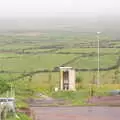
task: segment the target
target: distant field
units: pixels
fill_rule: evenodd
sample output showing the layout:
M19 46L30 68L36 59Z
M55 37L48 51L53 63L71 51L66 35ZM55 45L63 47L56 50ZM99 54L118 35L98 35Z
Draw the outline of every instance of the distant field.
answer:
M66 66L71 66L74 68L97 68L97 48L91 48L95 46L91 46L89 45L96 44L97 44L96 33L88 33L68 32L70 31L63 32L53 31L55 32L48 31L50 32L38 32L18 33L14 33L7 35L0 35L0 68L1 70L18 72L29 72L38 70L43 69L52 69L55 67L62 65L66 63ZM115 65L118 59L119 55L120 54L114 55L114 53L118 53L120 52L120 48L114 48L115 46L119 47L120 43L120 41L118 40L112 40L112 39L111 35L101 34L100 37L100 41L102 46L107 47L105 48L100 48L100 53L105 54L102 56L100 56L100 67L103 68L109 67ZM82 77L86 80L91 79L93 78L89 77L88 73L89 72L81 72ZM11 74L2 74L0 75L6 79L8 79L10 75ZM89 56L83 56L79 53L86 53L91 54L92 52L93 56L87 55ZM14 74L11 76L16 77L20 75L20 74ZM74 60L74 58L79 57L77 56L82 56L78 59ZM86 46L91 47L89 48L85 48ZM7 51L7 50L11 50L12 51ZM33 54L28 54L28 53L32 53ZM67 54L67 53L71 53L72 54ZM1 51L4 50L6 51ZM40 53L43 52L42 54ZM48 78L43 78L46 79Z
M63 94L58 92L54 94L54 88L57 87L59 88L60 72L43 72L32 74L34 71L43 70L51 70L62 65L72 67L78 69L90 69L97 68L98 64L97 48L97 44L96 33L82 33L66 31L65 32L61 31L62 32L54 31L50 31L48 32L40 32L14 33L7 35L0 35L0 79L8 80L12 84L15 89L15 93L17 102L17 107L28 107L23 100L28 98L35 97L30 93L38 92L49 95L53 97L59 97L71 100L75 104L82 104L83 106L82 100L88 97L89 84L94 82L98 79L97 76L97 71L82 71L76 72L76 76L81 79L81 82L76 84L77 92L71 94L67 93ZM117 64L119 56L120 50L120 40L112 40L111 35L101 34L100 37L100 68L108 68ZM104 94L104 92L109 90L119 88L112 84L115 79L115 73L117 69L113 69L108 71L100 71L100 83L105 84L110 84L109 89L108 86L101 89L96 92L102 92L99 94ZM8 71L8 73L3 73L4 71ZM6 93L3 95L6 96Z
M3 70L14 71L18 71L22 72L25 71L29 71L29 72L31 71L43 69L51 69L62 64L62 63L66 62L74 57L76 55L65 55L49 54L44 54L46 55L42 54L44 55L20 55L19 57L10 59L0 59L0 63Z
M21 56L13 53L0 53L0 58L11 57L16 57Z
M16 44L12 43L14 44L7 44L0 47L0 49L9 50L13 49L11 50L18 49L23 49L33 47L37 47L37 45L32 44L34 45L30 44L23 43L21 44L22 43Z
M50 49L32 49L28 50L23 51L25 52L35 53L40 52L46 52L52 50Z
M67 49L63 49L56 51L59 52L65 52L78 53L76 52L81 53L90 53L94 52L97 53L98 51L98 49L96 48L65 48ZM120 49L118 48L100 48L100 53L115 53L120 51Z
M98 60L99 59L95 56L96 57L82 57L79 59L78 59L75 61L69 64L68 65L68 66L72 66L74 68L97 68ZM101 56L100 59L100 68L104 68L109 67L115 65L118 58L116 55L104 55L106 56Z

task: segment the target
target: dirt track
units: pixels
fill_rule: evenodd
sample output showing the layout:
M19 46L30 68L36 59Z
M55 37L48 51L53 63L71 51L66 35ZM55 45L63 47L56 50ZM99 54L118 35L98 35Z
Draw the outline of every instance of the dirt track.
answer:
M35 112L36 118L35 120L120 120L120 107L34 107L31 109Z

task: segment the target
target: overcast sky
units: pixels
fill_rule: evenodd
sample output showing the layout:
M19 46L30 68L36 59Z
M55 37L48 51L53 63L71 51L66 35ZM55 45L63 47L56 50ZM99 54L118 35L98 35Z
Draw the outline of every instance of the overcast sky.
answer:
M67 13L65 14L70 14L72 11L74 16L76 13L76 15L89 14L87 13L95 15L106 13L113 14L120 14L120 0L0 0L0 17L9 17L34 16L57 16Z

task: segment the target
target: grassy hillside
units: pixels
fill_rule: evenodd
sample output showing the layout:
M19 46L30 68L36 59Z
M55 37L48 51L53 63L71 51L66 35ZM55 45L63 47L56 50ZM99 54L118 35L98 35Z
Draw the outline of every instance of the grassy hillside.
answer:
M24 74L43 69L51 70L61 65L70 66L77 69L88 69L97 68L97 42L95 33L87 33L65 32L55 32L51 31L51 32L42 31L36 34L34 33L28 32L12 34L0 35L0 78L6 80L14 86L16 92L17 106L18 108L25 107L29 107L23 100L33 97L37 97L32 93L42 93L47 94L53 97L59 98L63 98L71 100L74 105L83 104L83 100L87 98L89 94L89 84L97 79L97 71L88 71L86 72L82 71L76 72L76 76L81 78L83 82L76 84L77 92L73 93L63 93L59 92L54 94L54 88L59 86L60 75L59 72L53 72L40 73L32 75L28 74L29 75L23 78ZM117 64L119 56L120 46L120 40L114 40L108 35L104 34L100 35L100 68L107 68ZM116 80L115 76L116 68L108 71L100 71L100 82L105 86L101 89L95 91L99 91L95 94L104 94L104 91L108 91L116 87L119 88L119 86L113 84L113 80ZM14 80L22 75L21 78ZM4 73L4 71L8 71L8 73ZM2 96L6 95L6 92L4 95L0 95Z

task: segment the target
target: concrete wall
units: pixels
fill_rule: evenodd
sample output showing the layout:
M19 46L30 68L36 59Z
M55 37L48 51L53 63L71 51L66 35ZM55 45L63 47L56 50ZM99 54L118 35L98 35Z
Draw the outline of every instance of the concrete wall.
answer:
M60 90L63 90L63 78L64 80L63 76L63 72L67 70L69 73L69 78L68 76L69 80L69 90L73 91L77 90L75 88L75 83L76 77L75 70L71 69L61 69L60 72Z
M75 84L76 76L75 78L76 74L75 76L75 70L69 70L69 90L70 90L74 91L75 89Z

